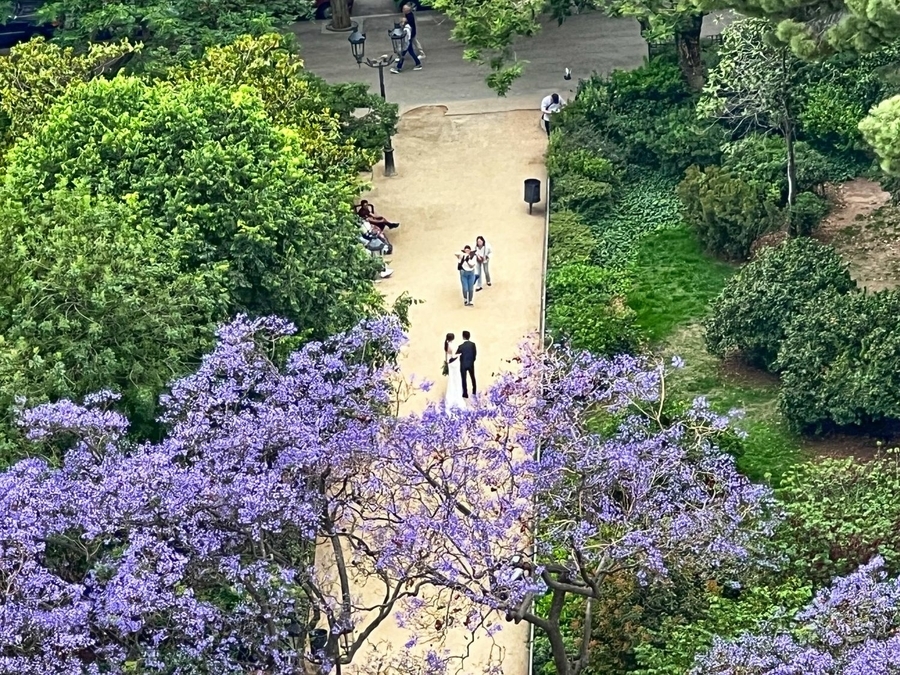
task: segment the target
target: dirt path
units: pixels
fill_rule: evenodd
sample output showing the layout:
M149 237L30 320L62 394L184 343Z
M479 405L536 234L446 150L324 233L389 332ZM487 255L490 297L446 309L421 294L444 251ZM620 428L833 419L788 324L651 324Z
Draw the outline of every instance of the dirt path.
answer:
M821 241L832 244L835 248L850 264L851 276L872 292L900 285L900 208L887 205L891 195L884 191L878 183L864 178L858 178L833 187L829 194L834 203L832 211L819 227L814 236Z
M374 170L374 189L366 196L388 219L401 221L401 228L388 232L395 250L388 263L395 273L379 287L390 300L406 291L422 303L411 307L410 341L400 363L405 375L428 379L437 383L429 395L419 395L406 404L407 412L423 408L429 400L442 399L446 385L440 371L444 333L469 330L478 349L476 368L480 388L489 384L495 373L509 369L506 361L515 355L519 341L539 329L542 286L544 234L544 204L530 215L523 201L523 179L538 178L547 186L543 158L547 140L539 129L536 110L454 115L454 108L424 107L403 114L395 144L398 176L385 180L380 166ZM529 671L528 628L506 623L494 640L480 639L467 646L464 633L451 634L444 646L454 654L468 653L463 673L483 673L489 662L502 659L504 675L525 675ZM475 294L475 307L464 307L454 252L483 235L495 251L491 263L493 286ZM369 644L381 651L389 648L398 655L411 635L389 620L374 632ZM343 667L343 674L368 675L375 656L364 651L356 656L353 664ZM427 669L420 672L405 671L401 675L428 675Z

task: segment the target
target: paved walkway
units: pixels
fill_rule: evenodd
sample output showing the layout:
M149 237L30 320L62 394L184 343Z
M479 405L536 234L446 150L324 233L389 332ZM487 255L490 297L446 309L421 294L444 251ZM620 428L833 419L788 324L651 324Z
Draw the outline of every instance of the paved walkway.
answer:
M407 410L421 409L430 400L442 399L447 381L440 373L444 333L469 330L478 348L476 370L480 386L488 386L494 373L509 368L504 362L515 354L519 341L539 329L541 304L545 214L543 202L530 216L523 200L523 179L538 178L547 188L543 158L547 139L539 128L537 110L474 114L441 106L417 108L403 115L395 142L398 176L386 180L379 165L374 172L374 188L367 197L389 218L401 221L401 228L390 232L394 250L390 263L395 275L379 287L391 299L406 291L423 302L411 308L410 341L401 359L403 373L437 382L431 393L418 395L407 403ZM506 624L493 645L489 639L478 640L470 647L464 673L481 673L488 662L502 654L505 675L528 674L528 626ZM464 307L454 253L481 234L493 246L492 286L476 294L475 307ZM383 649L401 650L409 635L391 622L379 626L369 643ZM364 650L344 672L362 675L373 660ZM464 632L450 636L446 646L461 655L466 648Z

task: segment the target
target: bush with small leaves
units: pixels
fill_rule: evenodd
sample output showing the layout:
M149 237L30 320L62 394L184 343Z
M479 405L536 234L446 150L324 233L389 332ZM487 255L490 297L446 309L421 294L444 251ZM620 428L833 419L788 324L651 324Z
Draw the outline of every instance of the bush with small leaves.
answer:
M548 260L551 268L569 263L589 263L594 256L597 244L596 240L590 228L578 214L572 211L560 210L552 213L550 217L548 240Z
M691 165L678 187L678 193L682 201L684 219L695 229L701 242L709 252L732 260L743 260L748 257L753 242L763 234L777 228L781 224L782 216L777 204L773 203L766 189L758 184L745 181L740 175L717 166L711 166L703 169Z
M840 295L825 293L814 300L788 324L775 367L783 373L779 407L791 426L800 431L864 425L900 418L900 327L896 318L900 315L900 293L892 290L872 294L850 293Z
M843 294L856 288L846 265L832 247L807 238L793 238L778 246L764 249L758 258L750 262L731 278L719 297L713 303L711 315L706 324L706 343L709 351L721 357L737 352L749 361L771 370L781 347L787 325L803 312L804 306L822 293Z
M634 323L634 312L624 303L627 292L627 279L624 274L581 263L570 263L550 270L547 280L547 326L552 335L578 349L586 349L597 354L616 354L633 350L638 345L639 333Z

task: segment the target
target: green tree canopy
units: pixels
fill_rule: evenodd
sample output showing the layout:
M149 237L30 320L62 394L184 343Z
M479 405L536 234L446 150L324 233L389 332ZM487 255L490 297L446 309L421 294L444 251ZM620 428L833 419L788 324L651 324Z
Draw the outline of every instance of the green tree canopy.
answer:
M15 389L45 397L85 394L104 382L124 390L128 402L153 400L162 383L197 358L212 337L210 327L236 313L277 314L295 320L304 338L323 337L352 325L380 304L372 286L373 264L357 241L358 229L350 205L359 188L354 171L322 173L317 156L335 157L349 168L360 151L346 143L336 131L306 136L316 116L310 113L308 127L283 127L273 124L257 91L247 86L228 88L209 82L153 83L120 75L112 80L95 80L66 91L40 124L11 149L0 192L0 240L13 244L0 247L0 334L5 342L0 368L25 373ZM324 123L335 118L319 115Z
M82 47L91 42L122 39L144 42L148 48L142 55L157 63L167 63L170 55L179 57L199 54L204 47L228 42L243 34L257 35L270 31L275 26L311 12L311 0L52 0L41 8L40 13L44 20L58 22L57 40L67 45Z
M62 48L39 37L12 47L8 57L0 59L0 115L4 118L6 129L3 145L10 143L30 131L59 96L70 87L102 75L119 63L126 56L140 50L142 45L133 45L126 41L88 45L87 52L77 53L70 47Z

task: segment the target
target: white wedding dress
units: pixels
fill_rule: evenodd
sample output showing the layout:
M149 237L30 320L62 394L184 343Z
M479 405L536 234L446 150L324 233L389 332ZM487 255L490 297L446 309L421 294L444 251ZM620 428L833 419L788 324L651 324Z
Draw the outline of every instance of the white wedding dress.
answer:
M444 405L446 414L450 414L455 410L467 410L466 401L462 395L462 382L459 364L459 357L455 353L455 343L451 343L448 347L448 353L445 354L448 368L447 383Z

